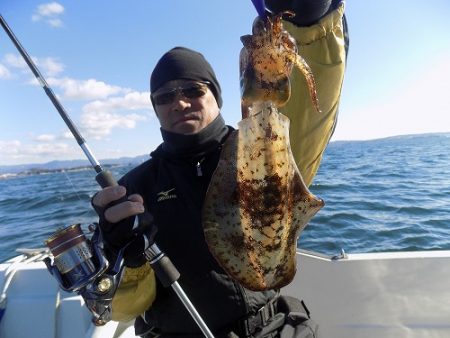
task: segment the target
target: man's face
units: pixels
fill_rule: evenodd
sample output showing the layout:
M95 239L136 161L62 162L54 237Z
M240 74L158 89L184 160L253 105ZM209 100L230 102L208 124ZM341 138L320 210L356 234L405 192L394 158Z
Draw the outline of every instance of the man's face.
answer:
M213 94L207 85L193 80L175 80L167 82L160 88L152 94L155 110L161 126L163 130L181 134L194 134L199 132L213 121L218 115L220 111L215 98Z

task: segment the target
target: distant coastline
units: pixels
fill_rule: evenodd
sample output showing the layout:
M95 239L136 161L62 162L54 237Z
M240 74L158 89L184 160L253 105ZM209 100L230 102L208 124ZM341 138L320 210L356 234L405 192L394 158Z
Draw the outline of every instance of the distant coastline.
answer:
M82 170L90 170L93 168L90 166L77 166L79 167L62 168L50 169L35 167L29 169L24 171L20 171L16 173L0 173L0 179L5 179L20 176L39 175L43 174L47 174L59 172L79 171Z
M380 138L363 140L335 140L330 142L330 144L351 143L358 143L377 142L401 140L418 139L433 137L433 138L438 137L443 137L447 138L450 137L450 132L437 132L436 133L432 133L410 134L406 134L402 135L390 136Z
M87 160L62 160L60 161L53 161L45 163L36 164L28 164L14 165L0 166L0 179L5 179L17 176L33 175L67 171L70 170L83 170L92 168L90 164ZM334 145L338 146L343 144L352 143L383 142L388 141L399 141L418 140L426 138L446 137L450 137L450 132L441 132L439 133L434 133L412 134L393 136L382 138L366 140L338 140L330 142L330 146ZM102 166L129 165L137 165L149 159L150 155L141 155L134 157L124 157L113 159L107 159L101 160Z
M0 166L0 179L5 179L17 176L22 176L53 173L58 172L85 170L91 170L92 168L88 160L63 160L61 161L53 161L45 163L2 166ZM102 166L110 168L115 166L130 165L137 165L149 159L150 155L141 155L134 157L125 157L114 159L106 159L101 161Z

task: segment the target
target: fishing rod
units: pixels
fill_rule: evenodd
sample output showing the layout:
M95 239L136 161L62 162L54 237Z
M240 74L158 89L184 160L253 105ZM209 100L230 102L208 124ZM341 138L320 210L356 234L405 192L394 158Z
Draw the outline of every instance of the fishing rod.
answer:
M56 232L45 242L54 256L54 265L49 258L45 260L47 267L52 275L59 281L61 287L66 291L77 292L83 297L89 310L93 313L93 322L97 325L103 325L111 319L111 310L112 299L120 281L123 271L123 252L124 248L120 251L114 264L110 265L103 251L103 244L101 231L95 232L91 240L91 249L78 223ZM140 226L139 216L135 216L133 227L134 232L143 236L145 244L143 252L145 257L152 267L164 287L171 286L196 323L207 338L215 338L177 281L181 275L170 260L159 248L155 242L156 227L152 224L149 233L145 234ZM7 34L35 76L71 132L96 172L96 180L102 188L119 185L110 171L104 170L62 105L26 51L20 43L0 13L0 23ZM127 200L126 196L117 203Z

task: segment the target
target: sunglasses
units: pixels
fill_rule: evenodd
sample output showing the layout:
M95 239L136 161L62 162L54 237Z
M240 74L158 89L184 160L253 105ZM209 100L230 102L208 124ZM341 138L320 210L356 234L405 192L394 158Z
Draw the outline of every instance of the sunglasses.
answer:
M169 104L173 103L180 93L181 93L183 97L190 99L198 98L204 96L207 92L209 82L200 82L185 84L187 85L171 88L160 93L151 94L151 97L155 105L162 105Z

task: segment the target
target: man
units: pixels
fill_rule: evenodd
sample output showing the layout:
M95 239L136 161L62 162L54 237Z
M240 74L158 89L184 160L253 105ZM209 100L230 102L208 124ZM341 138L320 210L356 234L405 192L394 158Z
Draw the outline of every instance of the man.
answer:
M181 274L179 282L215 336L264 337L277 337L287 322L279 304L277 310L277 290L258 292L247 290L227 275L210 254L204 238L201 220L201 212L208 184L219 159L221 148L233 128L226 125L220 111L222 105L221 88L212 68L200 53L181 47L175 47L162 56L152 72L150 83L152 105L160 123L163 142L151 155L151 159L126 174L119 182L119 186L105 188L94 197L93 204L100 216L100 224L107 249L113 253L134 239L131 229L133 216L149 211L158 229L156 240L161 250L168 255ZM297 40L300 50L316 76L322 116L305 105L311 99L299 73L293 75L292 98L282 112L291 119L291 140L294 155L307 185L311 182L318 168L322 154L333 132L343 77L345 56L342 25L343 5L338 1L297 0L291 1L272 0L267 2L269 10L276 12L288 9L301 12L284 25ZM135 312L137 334L147 337L170 336L201 337L201 332L173 291L164 288L158 283L145 307ZM131 244L125 252L125 265L140 272L146 266L141 247ZM116 204L112 203L127 195L127 201Z

